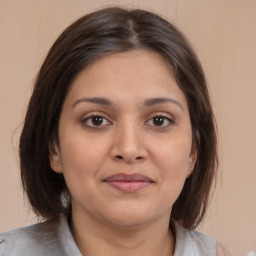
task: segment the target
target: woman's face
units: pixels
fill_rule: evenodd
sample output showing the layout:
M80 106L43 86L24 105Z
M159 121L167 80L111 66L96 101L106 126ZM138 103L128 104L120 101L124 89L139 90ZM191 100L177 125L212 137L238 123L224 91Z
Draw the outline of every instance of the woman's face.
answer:
M72 197L72 213L74 217L91 219L106 224L124 227L148 224L160 220L168 222L173 205L181 191L185 180L196 160L196 150L192 145L192 134L188 108L184 94L177 85L172 73L163 60L158 54L144 50L136 50L127 52L115 54L99 59L82 71L74 81L64 103L59 122L59 146L54 145L50 155L51 169L63 174Z

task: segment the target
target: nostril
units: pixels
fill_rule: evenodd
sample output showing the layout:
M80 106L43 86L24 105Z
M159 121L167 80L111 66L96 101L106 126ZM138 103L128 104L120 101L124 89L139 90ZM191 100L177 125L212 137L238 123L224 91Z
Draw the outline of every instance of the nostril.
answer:
M143 160L144 158L141 156L140 156L133 158L129 159L131 158L127 158L120 155L116 155L115 158L121 160L125 160L130 162L130 161L134 162L133 161L137 162L138 160L139 162Z

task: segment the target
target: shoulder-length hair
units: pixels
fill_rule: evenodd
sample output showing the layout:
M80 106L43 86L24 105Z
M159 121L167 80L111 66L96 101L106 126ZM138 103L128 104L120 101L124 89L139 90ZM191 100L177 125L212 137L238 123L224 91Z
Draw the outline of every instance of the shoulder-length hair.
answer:
M185 95L189 110L192 129L193 139L198 151L197 161L193 173L186 180L182 191L173 207L170 220L174 219L180 222L186 229L194 229L202 220L206 211L213 181L216 176L217 159L216 140L216 128L212 109L204 74L200 64L195 54L182 34L171 24L157 15L147 11L136 9L128 10L120 8L107 8L84 16L68 27L59 37L51 48L39 71L28 107L22 132L19 146L21 177L24 190L35 213L44 219L58 219L61 214L71 214L71 204L70 195L62 174L58 174L51 169L49 161L49 145L54 142L58 142L58 125L63 103L66 97L72 82L79 72L94 61L103 56L135 49L147 49L158 53L163 57L172 70L178 85Z

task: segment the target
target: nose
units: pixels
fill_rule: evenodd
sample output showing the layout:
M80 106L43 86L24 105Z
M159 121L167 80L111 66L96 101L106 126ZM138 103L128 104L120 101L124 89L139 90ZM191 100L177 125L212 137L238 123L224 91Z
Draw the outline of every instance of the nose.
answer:
M127 163L128 164L140 163L145 161L148 155L147 150L145 144L145 138L143 134L143 131L141 131L141 128L137 126L132 124L126 125L125 124L123 125L117 129L114 135L112 147L111 152L111 156L114 161L118 161Z

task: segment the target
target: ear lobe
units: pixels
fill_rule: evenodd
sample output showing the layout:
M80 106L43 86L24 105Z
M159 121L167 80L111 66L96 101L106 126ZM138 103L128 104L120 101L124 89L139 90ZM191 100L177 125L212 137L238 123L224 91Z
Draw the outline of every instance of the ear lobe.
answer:
M197 158L198 152L198 148L200 144L200 135L198 130L195 131L195 136L192 137L194 137L192 143L192 144L190 155L189 162L189 166L193 171Z
M50 165L51 169L57 173L62 173L61 162L60 152L58 147L55 141L49 144L49 157Z
M191 168L193 169L195 165L197 158L197 146L195 145L193 145L191 150L189 160L189 164L190 168Z
M194 167L196 163L197 157L197 146L194 144L196 143L194 143L191 149L190 155L189 158L188 164L187 179L190 176L193 171Z

